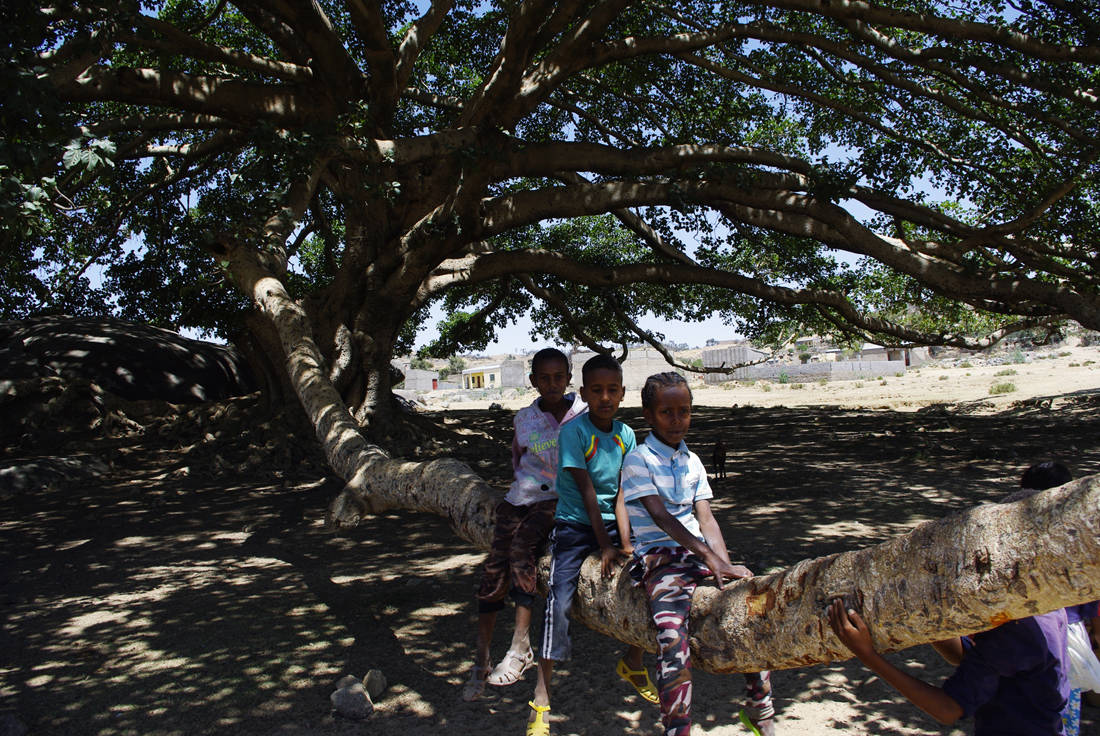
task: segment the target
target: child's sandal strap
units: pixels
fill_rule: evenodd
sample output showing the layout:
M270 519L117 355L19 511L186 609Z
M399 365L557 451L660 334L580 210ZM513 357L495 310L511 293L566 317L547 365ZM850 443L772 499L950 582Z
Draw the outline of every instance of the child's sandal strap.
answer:
M626 664L625 659L620 659L617 664L616 671L621 678L633 687L640 696L647 701L653 704L659 704L659 692L650 678L647 671L644 667L639 670L633 670ZM644 677L645 682L640 685L631 678Z
M533 701L529 701L529 706L536 712L535 719L527 724L525 736L549 736L550 732L550 724L545 720L544 716L550 709L549 705L543 706L537 705Z

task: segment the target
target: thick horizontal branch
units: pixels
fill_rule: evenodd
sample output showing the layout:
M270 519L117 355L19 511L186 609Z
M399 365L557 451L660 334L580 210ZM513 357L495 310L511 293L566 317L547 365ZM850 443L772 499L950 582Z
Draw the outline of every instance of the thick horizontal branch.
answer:
M811 165L802 159L755 147L708 144L689 144L658 147L621 148L593 143L563 142L531 143L515 142L508 146L494 165L494 175L501 179L516 176L551 176L557 172L582 171L614 176L676 173L680 170L714 163L747 164L770 167L799 175L784 182L788 188L804 188L809 184L805 176L811 172Z
M902 10L896 10L884 5L873 5L863 0L750 0L754 5L802 11L842 20L854 19L886 27L929 33L947 40L969 40L998 45L1016 50L1038 59L1057 62L1100 63L1100 46L1077 46L1047 42L1009 26L969 21L958 18L948 18L929 13L918 14Z
M663 206L691 203L717 207L735 218L781 232L794 232L854 253L865 254L937 291L961 299L981 298L1009 305L1023 305L1023 311L1013 313L1029 316L1068 316L1093 329L1100 325L1100 306L1089 294L1077 291L1070 282L1046 282L1021 273L986 272L943 261L911 247L907 241L873 232L840 206L813 196L755 186L750 189L732 181L695 180L606 182L516 193L484 201L482 239L513 227L559 217L573 217L605 213L622 207ZM1035 311L1036 304L1047 307L1041 315Z
M314 79L313 71L308 67L263 57L242 51L205 42L193 37L169 23L151 16L139 15L138 20L139 28L143 28L149 35L133 37L136 44L171 53L228 65L244 70L272 76L289 82L300 83L311 83ZM159 34L163 39L154 38L151 33Z
M718 287L773 303L791 305L821 305L829 308L854 327L883 335L890 335L903 342L922 345L945 345L976 350L977 343L966 335L945 333L928 333L906 327L881 318L862 313L843 293L824 289L798 289L770 284L741 274L710 268L679 263L630 264L614 267L595 267L549 251L529 250L476 254L443 262L426 282L425 291L434 293L460 284L481 282L517 273L546 273L576 283L594 286L610 287L640 283L669 284L697 284Z
M824 609L832 598L846 596L866 619L879 651L895 651L945 638L984 631L1008 621L1100 598L1100 476L1091 476L1013 503L988 504L920 525L909 533L876 546L801 562L782 572L727 584L722 590L703 585L694 593L691 620L693 663L711 672L747 672L791 668L850 658L851 654L831 632ZM610 581L600 579L598 556L584 562L573 618L613 638L652 649L655 635L646 612L645 595L623 571ZM547 574L549 558L544 558L540 572Z
M282 84L265 84L207 76L160 71L146 68L126 69L112 69L94 68L75 80L56 85L56 89L62 98L74 101L115 101L137 105L149 105L243 120L269 119L291 123L297 123L331 115L330 106L322 100L312 97L301 88Z
M131 115L89 122L79 128L80 133L91 137L107 135L114 132L129 131L147 133L240 127L236 123L214 115L210 115L186 113L187 114Z
M412 100L428 106L453 112L462 112L465 108L465 102L457 97L446 95L438 95L429 91L424 90L417 88L406 88L402 95L404 98Z
M690 264L696 263L693 259L685 253L666 241L662 235L641 217L629 209L613 209L612 214L627 228L636 234L656 253L677 261ZM568 184L587 183L586 179L575 173L558 173L556 178Z
M826 606L832 598L845 595L868 621L878 649L893 651L950 637L983 631L1012 619L1036 614L1100 598L1100 476L1091 476L1010 504L988 504L920 525L907 534L873 547L803 561L783 571L726 584L722 590L702 584L693 595L691 630L692 664L712 672L746 672L792 668L849 658L851 654L832 633L826 618ZM363 482L345 490L330 509L335 525L352 525L366 514L394 508L428 511L446 518L461 537L486 550L492 533L493 509L500 498L457 460L405 463L378 456L361 475ZM617 640L654 650L655 635L645 595L623 568L611 579L602 579L598 555L584 561L571 616L574 620ZM540 584L546 584L550 560L548 554L540 561Z
M173 145L169 144L151 145L136 148L123 152L119 158L126 159L135 159L155 157L183 157L191 159L196 159L232 148L247 140L247 134L234 131L221 131L202 141Z
M432 159L454 156L472 148L485 138L491 134L474 127L444 130L437 133L395 140L346 138L340 141L343 150L351 159L373 166L405 166Z

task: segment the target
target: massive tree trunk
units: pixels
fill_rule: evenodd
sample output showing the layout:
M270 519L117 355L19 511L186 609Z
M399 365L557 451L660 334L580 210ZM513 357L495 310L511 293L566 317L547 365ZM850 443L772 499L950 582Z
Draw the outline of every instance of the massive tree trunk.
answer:
M1011 504L989 504L921 525L906 535L874 547L802 562L783 572L731 584L721 591L704 586L695 593L692 620L692 644L696 665L717 673L796 667L850 656L830 632L824 617L826 603L834 596L848 596L870 622L875 641L884 650L894 650L950 636L987 629L1005 621L1100 597L1100 476L1092 476ZM288 373L334 469L348 484L330 507L330 522L335 526L355 524L362 515L394 507L425 511L445 517L460 536L483 549L489 546L497 494L463 463L449 459L417 464L393 459L367 441L331 381L302 309L247 250L232 252L234 274L274 323L287 356ZM617 639L652 649L653 635L644 596L623 570L609 582L601 579L595 558L585 562L573 610L576 620Z

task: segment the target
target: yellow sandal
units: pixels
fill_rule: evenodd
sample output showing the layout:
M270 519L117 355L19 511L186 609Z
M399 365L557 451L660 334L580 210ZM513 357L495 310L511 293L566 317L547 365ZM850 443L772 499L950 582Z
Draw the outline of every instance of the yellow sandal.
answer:
M550 706L542 706L536 705L533 701L529 701L529 706L536 712L535 719L527 724L526 732L526 736L549 736L550 732L550 725L544 718L544 714L548 713Z
M616 668L616 673L624 680L633 686L639 695L648 702L656 704L660 702L658 692L651 680L646 669L637 670L633 670L626 664L624 659L620 659ZM634 677L644 677L645 681L643 685L638 685L630 678Z

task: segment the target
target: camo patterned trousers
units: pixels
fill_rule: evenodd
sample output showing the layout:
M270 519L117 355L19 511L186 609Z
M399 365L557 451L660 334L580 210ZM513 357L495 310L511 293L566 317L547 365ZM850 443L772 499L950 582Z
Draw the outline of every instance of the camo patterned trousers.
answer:
M523 506L516 506L502 500L497 507L492 545L483 567L483 574L477 594L479 614L503 609L505 596L510 593L518 605L532 606L536 591L538 557L546 542L553 525L557 500L553 499Z
M650 604L651 615L657 629L656 639L658 650L657 681L665 736L689 736L691 725L692 681L687 620L690 613L692 595L699 582L712 574L700 559L682 547L654 549L642 558L642 578ZM747 699L746 711L753 723L774 716L769 672L745 674Z

